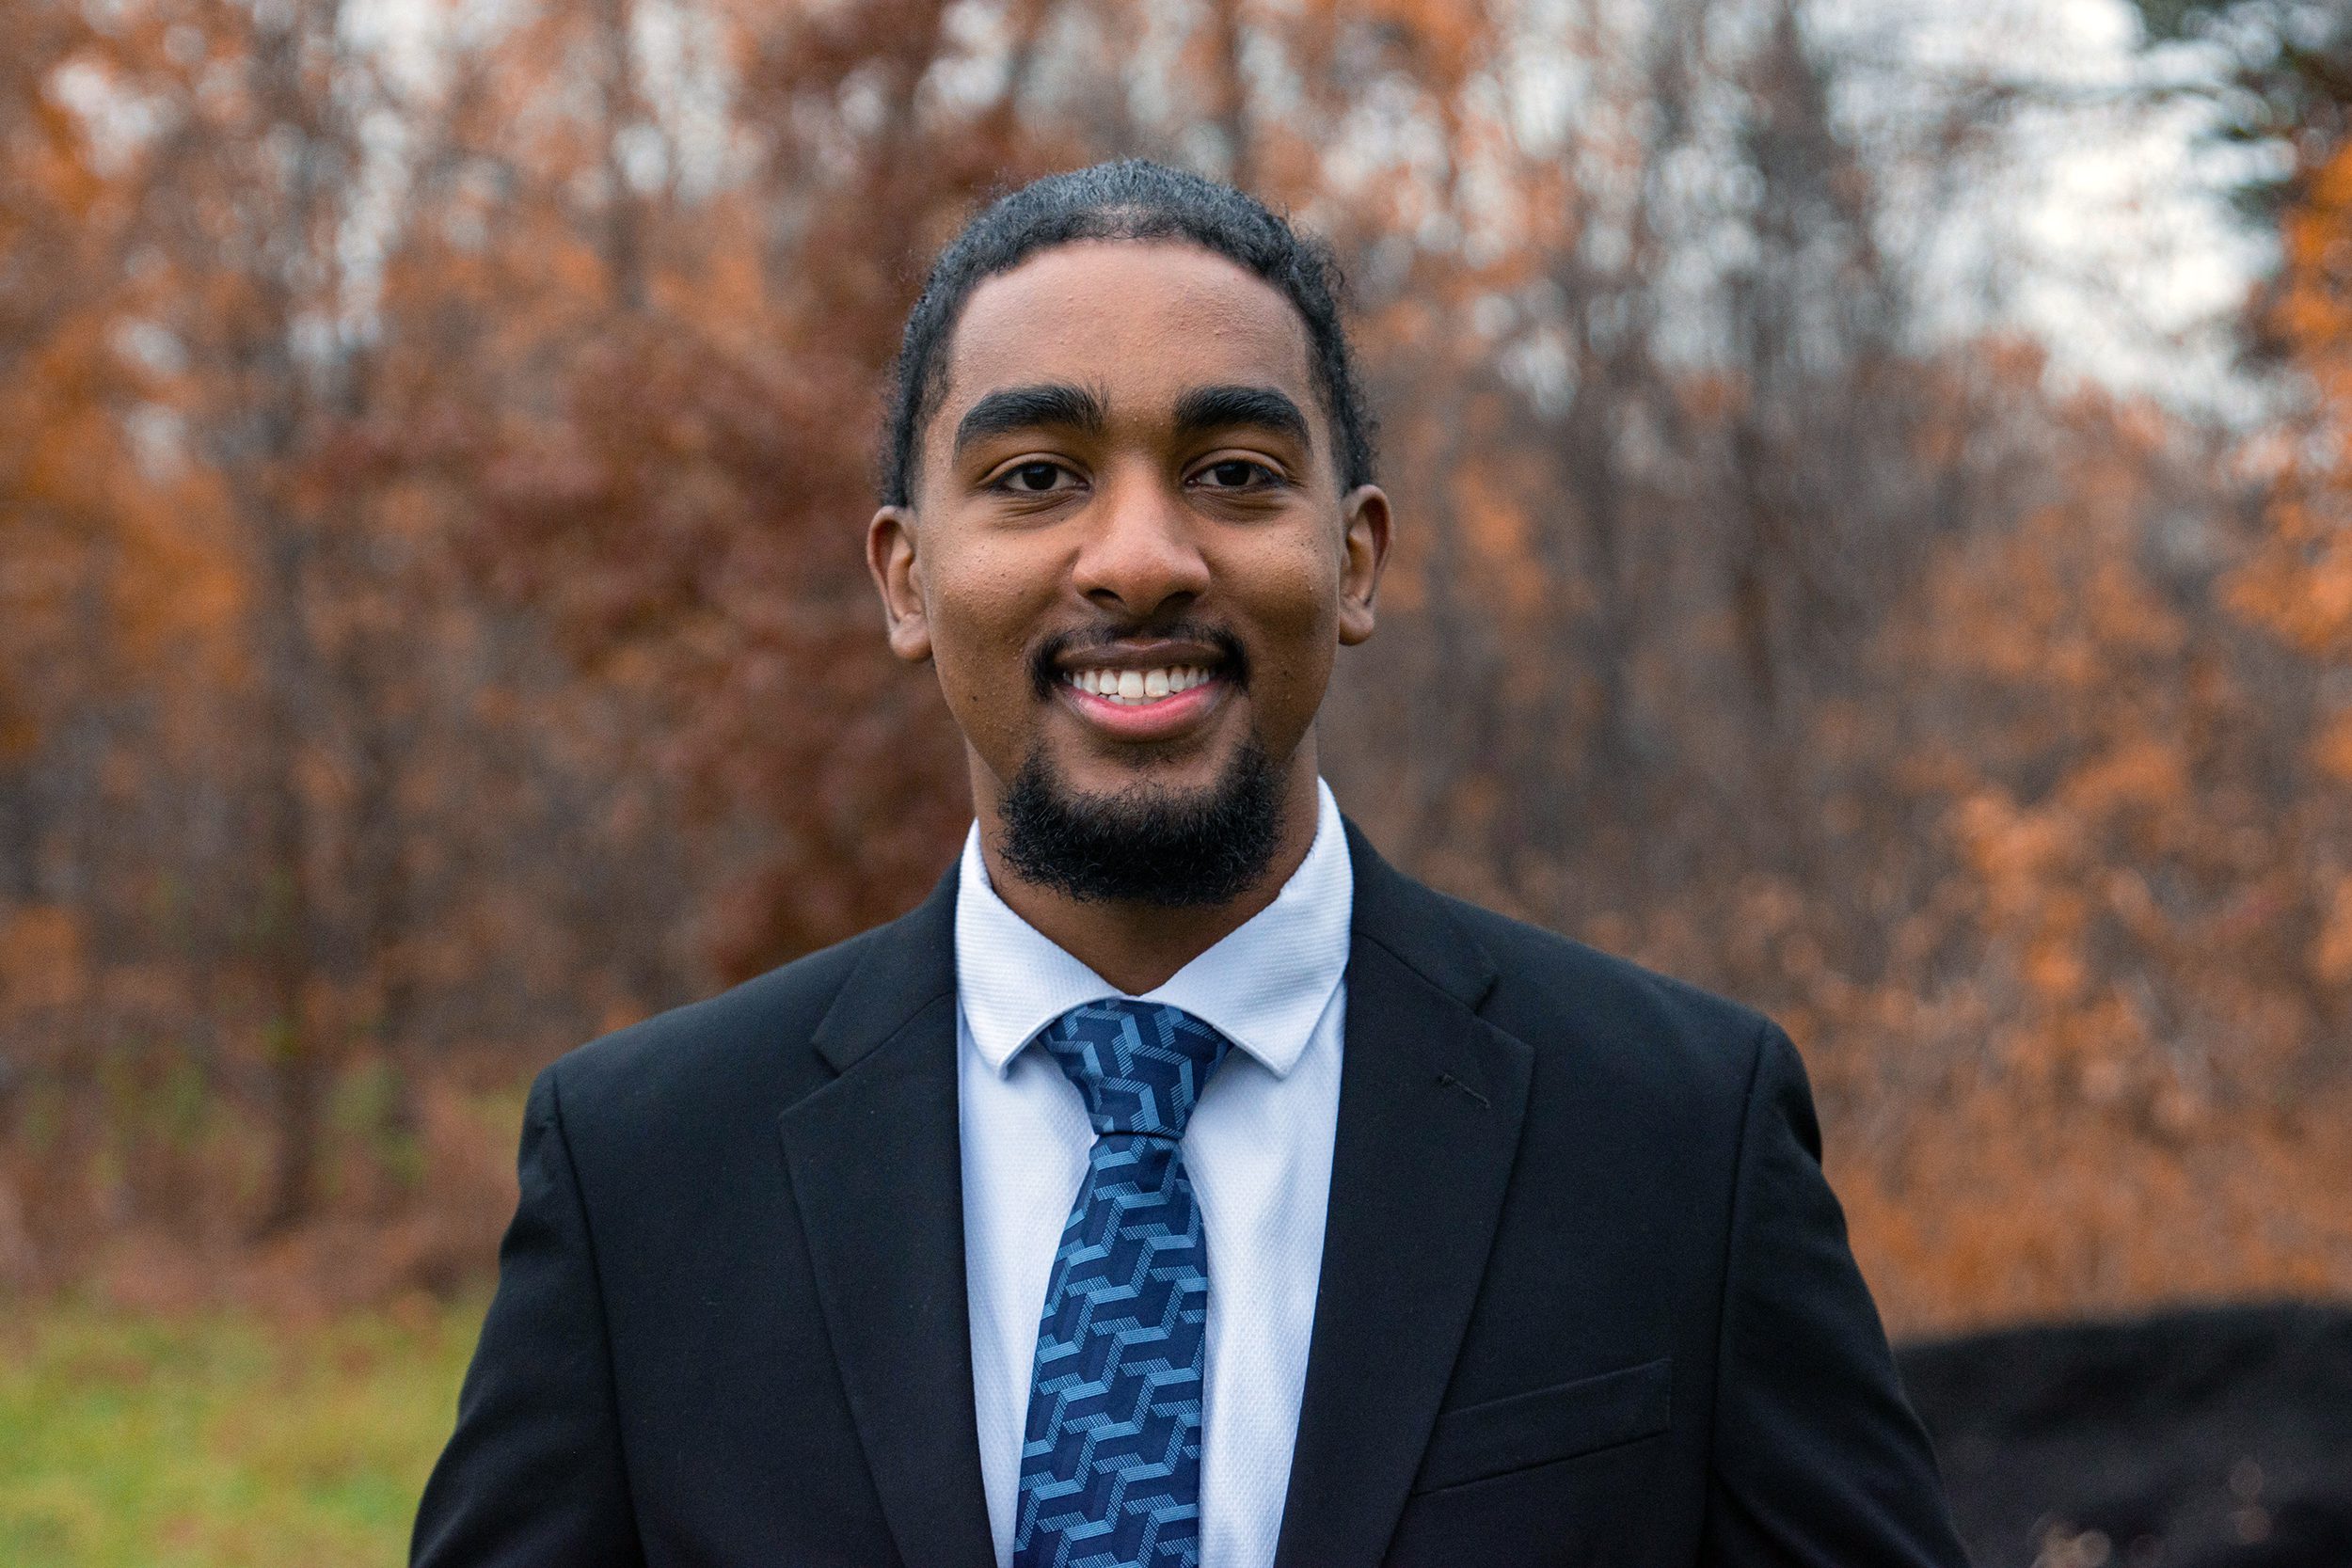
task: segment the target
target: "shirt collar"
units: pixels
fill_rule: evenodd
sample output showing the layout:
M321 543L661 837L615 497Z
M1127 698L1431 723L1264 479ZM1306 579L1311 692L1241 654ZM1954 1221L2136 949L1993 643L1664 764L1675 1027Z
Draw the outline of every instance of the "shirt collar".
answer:
M1318 826L1308 854L1271 903L1139 1000L1177 1006L1211 1025L1280 1078L1295 1066L1346 967L1352 914L1353 875L1339 812L1328 787L1318 778ZM960 863L955 938L959 1003L979 1056L1001 1075L1034 1035L1062 1013L1085 1003L1125 995L1011 911L990 883L974 822Z

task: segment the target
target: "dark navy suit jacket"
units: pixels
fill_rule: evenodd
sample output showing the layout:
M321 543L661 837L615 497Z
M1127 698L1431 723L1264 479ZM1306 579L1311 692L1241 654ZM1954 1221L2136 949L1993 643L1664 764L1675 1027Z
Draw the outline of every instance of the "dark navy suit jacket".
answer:
M1907 1403L1820 1162L1816 1120L1800 1060L1782 1031L1754 1012L1434 892L1391 869L1350 826L1356 891L1342 1085L1325 1259L1277 1568L1683 1568L1693 1563L1937 1568L1963 1563L1926 1438ZM962 1247L951 873L924 905L897 922L574 1052L537 1079L525 1115L519 1202L453 1437L423 1496L413 1545L418 1568L987 1568L993 1560L977 1446Z

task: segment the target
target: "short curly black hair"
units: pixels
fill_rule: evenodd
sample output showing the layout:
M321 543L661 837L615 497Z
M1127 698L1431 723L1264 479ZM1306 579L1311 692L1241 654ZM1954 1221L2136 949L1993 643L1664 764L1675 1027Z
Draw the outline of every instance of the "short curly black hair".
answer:
M1372 481L1374 433L1341 317L1342 276L1327 245L1296 230L1253 198L1231 186L1146 160L1127 159L1047 176L1000 197L976 215L936 260L907 321L898 356L880 487L884 505L908 505L921 432L945 394L946 345L971 293L980 283L1053 246L1089 240L1186 241L1225 257L1281 291L1299 313L1308 332L1314 376L1333 432L1335 464L1344 490Z

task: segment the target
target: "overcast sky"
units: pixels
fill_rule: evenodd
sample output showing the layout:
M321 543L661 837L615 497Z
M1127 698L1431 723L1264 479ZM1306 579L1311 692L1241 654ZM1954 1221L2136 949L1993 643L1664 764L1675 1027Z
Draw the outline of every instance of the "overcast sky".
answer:
M1899 166L1901 148L1954 92L1996 80L2027 92L1971 176L1954 188L1903 190L1899 167L1886 167L1894 253L1924 252L1929 292L1953 331L2012 323L2049 343L2058 374L2089 377L2203 409L2247 414L2252 406L2232 369L2231 325L2249 287L2271 262L2268 244L2230 212L2225 191L2246 169L2245 158L2210 139L2211 100L2192 93L2165 99L2149 88L2211 78L2217 63L2187 45L2144 53L2136 11L2127 0L1811 0L1814 41L1844 58L1845 108L1865 150ZM417 71L431 58L429 17L445 14L412 0L354 0L353 27ZM483 24L509 8L478 0L466 10ZM660 27L639 29L648 46L677 41ZM649 65L676 67L672 46Z
M2230 325L2249 288L2270 263L2269 245L2229 210L2226 190L2249 170L2249 157L2206 136L2215 113L2210 99L2192 92L2166 98L2148 89L2211 80L2218 62L2192 46L2143 52L2136 9L2122 0L1822 0L1822 41L1887 69L1858 73L1861 121L1924 106L1937 85L2001 80L2030 89L2034 106L2024 108L1934 230L1944 237L1931 271L1957 325L2004 319L2025 326L2052 345L2057 369L2195 405L2246 411L2231 365Z

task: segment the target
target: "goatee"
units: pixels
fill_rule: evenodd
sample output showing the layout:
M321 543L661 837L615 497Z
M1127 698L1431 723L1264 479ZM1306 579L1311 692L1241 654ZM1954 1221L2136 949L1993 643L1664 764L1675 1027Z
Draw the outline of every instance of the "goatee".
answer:
M1040 750L1031 752L1000 804L1005 835L1002 855L1009 869L1024 879L1084 901L1120 901L1172 907L1214 906L1233 900L1263 880L1279 847L1281 797L1279 774L1253 736L1246 740L1220 779L1206 791L1176 792L1140 782L1104 797L1082 797L1070 791Z

